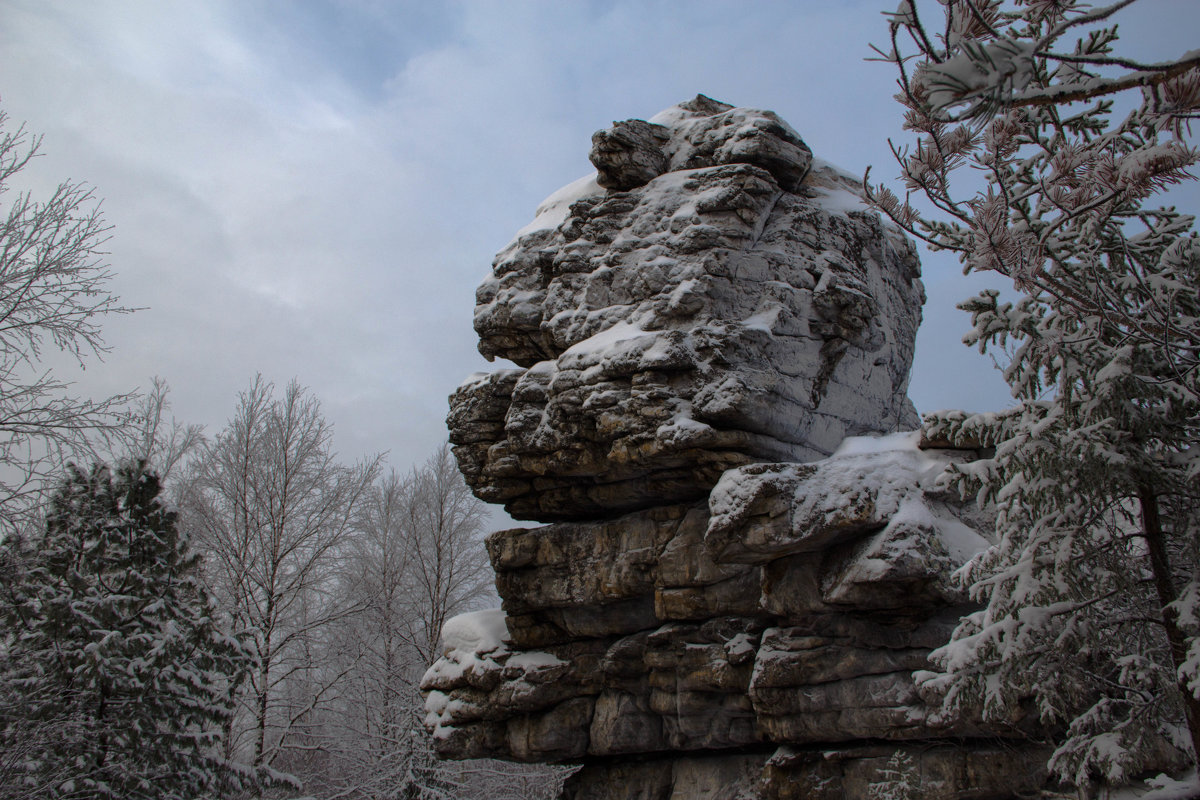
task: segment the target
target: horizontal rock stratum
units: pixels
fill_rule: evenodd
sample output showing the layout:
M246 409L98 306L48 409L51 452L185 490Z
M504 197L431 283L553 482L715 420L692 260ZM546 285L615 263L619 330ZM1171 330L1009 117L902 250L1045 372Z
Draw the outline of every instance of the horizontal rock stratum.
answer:
M700 96L650 119L621 121L593 136L591 158L598 171L552 195L496 259L492 274L478 290L475 322L482 352L516 366L469 379L452 395L449 427L462 472L479 498L503 504L513 516L552 524L493 533L486 542L504 608L456 617L443 630L444 655L423 677L428 726L441 756L582 764L563 792L575 800L723 800L903 797L932 800L1009 798L1042 784L1046 751L1029 741L1030 719L1009 719L1003 727L944 715L922 678L932 650L942 645L970 604L951 574L989 542L988 514L939 490L946 465L979 456L906 434L920 423L905 393L923 295L914 247L861 202L856 180L814 158L798 134L772 112L737 108Z

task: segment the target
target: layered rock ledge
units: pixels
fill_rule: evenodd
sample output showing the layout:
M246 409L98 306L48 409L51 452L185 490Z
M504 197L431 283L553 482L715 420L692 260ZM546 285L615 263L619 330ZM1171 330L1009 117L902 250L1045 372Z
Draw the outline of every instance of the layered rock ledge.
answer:
M580 717L576 748L564 757L746 746L772 739L787 742L922 736L924 721L911 678L912 671L926 668L928 651L944 642L966 602L949 575L986 543L929 484L947 461L918 451L912 433L876 439L849 441L844 451L814 464L758 464L726 472L706 504L655 508L596 523L566 523L496 532L487 541L504 607L489 624L502 633L480 648L466 649L452 640L447 657L426 676L425 689L462 698L472 692L479 719L462 709L432 721L439 740L508 741L497 732L479 736L470 726L556 708L563 698L593 698L602 718L614 717L603 706L644 707L636 745L611 740L588 713ZM532 745L526 736L520 745L494 744L488 754L520 759L563 750L558 744ZM544 728L554 737L567 730L562 723ZM527 673L518 668L528 657L536 667ZM688 717L697 720L697 731L689 734ZM456 745L444 744L442 750L456 756ZM650 729L661 732L648 747Z
M853 797L852 787L890 772L921 781L922 797L1004 797L1042 782L1045 753L1014 730L996 731L971 720L943 718L915 679L970 605L951 581L951 573L987 544L962 508L937 490L936 477L949 462L972 454L920 451L914 433L848 441L832 457L810 464L761 464L729 471L719 481L706 504L669 506L595 523L572 522L497 532L487 542L504 608L458 618L446 633L446 655L424 676L428 721L439 753L450 758L496 757L520 761L586 763L569 797L623 797L615 782L636 771L647 786L671 786L670 792L645 797L731 797L678 787L707 784L706 771L744 773L746 797Z
M452 396L448 422L461 470L479 498L503 504L513 516L552 524L497 532L486 540L503 608L454 618L443 631L444 656L423 677L428 726L441 756L582 764L562 795L577 800L698 800L871 797L1010 798L1041 786L1046 752L1029 740L1030 720L1009 720L1003 728L943 714L919 676L971 604L951 576L989 542L988 513L943 494L938 477L950 463L979 456L901 432L919 423L905 392L923 294L914 247L861 203L854 180L814 158L798 135L772 112L735 108L701 96L650 119L620 122L594 136L591 156L598 172L552 195L496 261L477 297L475 320L482 353L517 365L468 380Z

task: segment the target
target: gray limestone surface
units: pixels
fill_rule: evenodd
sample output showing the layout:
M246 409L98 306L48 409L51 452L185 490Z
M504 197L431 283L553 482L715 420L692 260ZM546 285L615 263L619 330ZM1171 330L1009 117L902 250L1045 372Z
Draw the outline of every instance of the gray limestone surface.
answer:
M978 458L979 450L922 440L906 388L923 293L914 246L863 204L855 179L814 158L798 134L772 112L733 107L700 95L647 120L625 120L595 134L590 155L597 172L553 194L497 258L476 299L475 322L482 354L513 365L469 379L452 394L448 423L461 471L477 496L543 526L495 532L486 542L503 608L458 618L442 657L423 677L428 726L440 756L582 764L564 789L563 800L828 800L888 796L954 800L1010 798L1036 791L1045 781L1046 748L1031 742L1032 720L1013 720L1002 729L974 717L946 715L921 677L962 616L974 610L952 574L989 543L988 511L946 495L939 478L949 464Z
M864 206L853 178L813 159L800 137L772 112L735 108L702 97L675 107L648 122L629 119L595 135L591 154L598 172L548 197L535 218L495 259L492 275L478 289L475 322L483 355L510 361L518 367L472 378L452 395L449 427L464 474L479 498L502 504L517 519L588 519L656 505L701 500L726 469L758 461L810 461L830 454L845 436L914 428L918 420L905 392L923 293L913 244Z

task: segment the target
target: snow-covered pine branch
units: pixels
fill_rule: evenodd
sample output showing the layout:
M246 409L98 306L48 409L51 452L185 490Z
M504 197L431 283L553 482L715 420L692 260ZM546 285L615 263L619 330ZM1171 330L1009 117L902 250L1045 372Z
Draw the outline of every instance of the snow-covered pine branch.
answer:
M942 673L926 675L925 687L952 713L980 713L997 724L1035 714L1059 745L1049 765L1062 780L1084 787L1125 782L1144 769L1195 761L1200 748L1200 625L1191 596L1200 564L1198 439L1200 420L1200 249L1191 216L1150 203L1165 188L1188 179L1199 154L1187 139L1200 107L1200 50L1149 65L1119 55L1116 20L1135 0L1094 7L1075 0L951 0L925 8L906 0L890 18L890 48L875 48L899 73L905 125L916 142L894 148L907 195L903 199L885 186L866 186L881 211L932 247L957 253L966 271L996 275L998 285L959 305L972 316L965 343L1002 356L1016 406L1002 414L934 413L925 418L927 436L994 447L993 457L956 467L947 482L997 509L999 542L960 572L985 609L964 619L951 642L936 654ZM965 166L983 177L979 190L960 195L950 176ZM931 204L933 215L922 214L911 201L915 196Z
M875 47L882 59L903 66L905 59L900 42L906 36L920 52L920 69L900 71L904 94L916 97L914 90L928 92L931 116L944 123L956 123L978 118L990 118L1002 110L1031 106L1063 106L1140 88L1152 94L1160 87L1178 100L1182 86L1194 86L1194 72L1200 64L1200 49L1193 49L1165 61L1143 62L1112 54L1111 44L1116 38L1116 28L1101 25L1138 0L1126 0L1097 8L1081 2L1026 2L1022 11L1011 10L1003 0L957 0L945 4L944 31L933 35L926 27L913 0L902 0L896 12L889 14L892 46L888 52ZM1068 51L1058 46L1063 38L1076 36L1082 30L1083 34ZM1184 116L1195 117L1196 105L1188 104L1175 109ZM1182 84L1171 84L1180 77L1187 78Z
M44 531L27 541L15 535L0 543L0 565L5 577L0 613L4 631L0 649L0 795L62 798L149 798L176 799L231 795L260 788L253 771L223 756L219 744L222 729L233 713L232 692L252 663L243 641L225 634L214 620L214 607L198 576L199 559L178 527L177 516L159 501L159 480L140 462L126 462L113 471L99 465L86 473L72 466L49 504Z

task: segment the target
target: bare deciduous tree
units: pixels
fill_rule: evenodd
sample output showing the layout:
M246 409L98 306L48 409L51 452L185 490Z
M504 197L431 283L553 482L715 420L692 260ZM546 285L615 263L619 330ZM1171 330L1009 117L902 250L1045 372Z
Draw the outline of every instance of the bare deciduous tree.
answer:
M393 472L381 480L363 506L340 585L348 604L362 610L340 630L328 669L340 661L346 667L337 702L324 714L326 750L334 755L323 778L331 795L351 797L401 796L414 797L438 796L439 792L462 796L466 772L457 765L437 763L422 725L423 707L416 685L435 657L441 626L448 617L470 609L490 592L492 576L481 537L487 508L469 493L445 445L420 468L403 475Z
M333 625L349 619L361 609L336 594L335 579L349 533L378 470L378 457L347 466L338 462L331 448L332 430L321 413L318 402L294 381L277 400L274 387L259 376L241 397L235 416L196 461L182 493L186 524L193 526L197 542L207 551L211 586L236 629L248 633L258 662L243 691L241 720L229 732L227 748L245 752L256 767L271 768L289 748L302 748L305 721L330 698L339 676L322 669L314 650L322 647Z
M449 617L469 609L470 604L490 588L493 577L481 539L488 508L471 494L460 473L448 445L443 444L423 465L409 476L411 500L405 504L403 526L407 529L413 550L408 579L413 604L418 613L411 616L413 625L406 633L427 667L438 657L437 647L442 627Z
M123 405L131 398L121 395L98 401L70 396L70 386L42 364L47 350L66 352L81 363L106 351L99 324L104 315L129 312L108 289L112 274L102 260L109 231L92 191L79 183L63 182L44 202L20 191L7 202L7 212L0 217L0 509L0 523L12 529L19 526L47 483L71 457L85 462L97 456L97 445L107 446L124 433ZM38 152L41 138L30 136L22 125L14 131L6 129L7 115L0 110L0 197L9 193L16 178Z
M162 378L154 377L150 394L142 396L130 416L127 448L129 458L135 461L145 462L164 484L186 456L196 452L204 442L202 425L184 424L173 418L168 419L167 414L170 408L168 384Z

